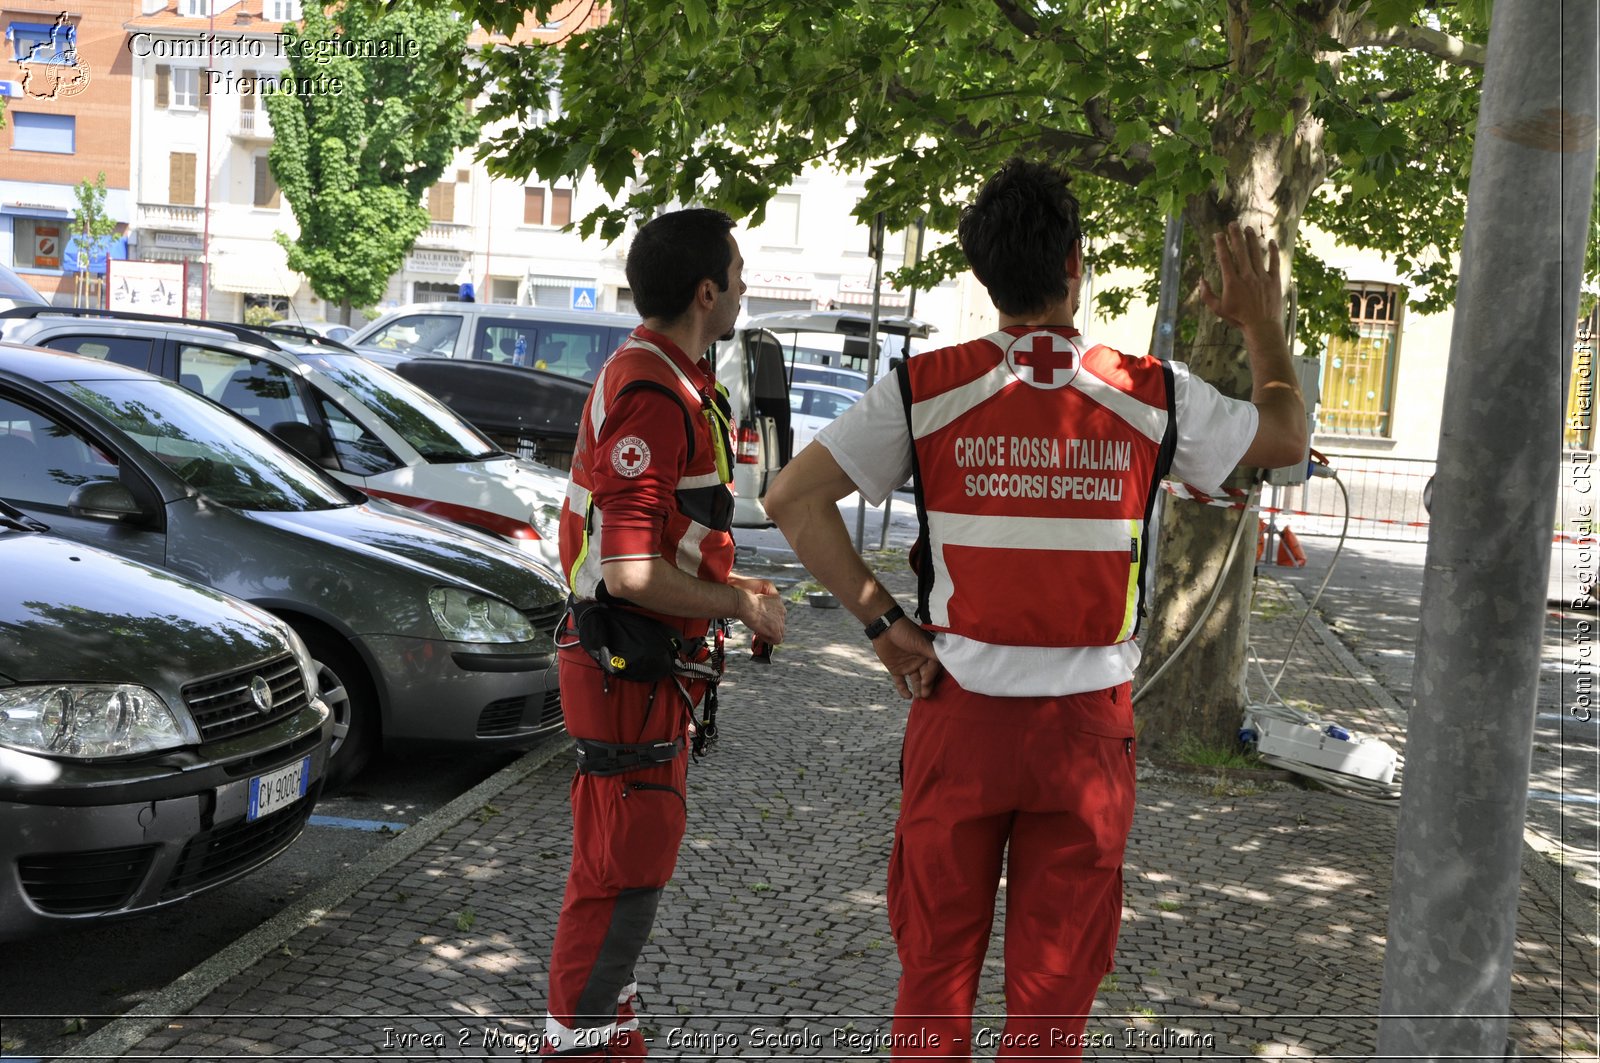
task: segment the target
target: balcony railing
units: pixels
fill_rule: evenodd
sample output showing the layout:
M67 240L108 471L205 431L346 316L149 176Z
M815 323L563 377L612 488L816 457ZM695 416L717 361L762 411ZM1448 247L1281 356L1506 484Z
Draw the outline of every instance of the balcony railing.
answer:
M418 236L417 246L456 249L465 249L469 246L472 226L463 224L434 221Z
M139 227L146 228L198 231L202 229L203 213L201 206L191 205L139 203L138 207Z
M272 140L273 132L268 114L259 104L252 110L239 110L233 135L239 139Z

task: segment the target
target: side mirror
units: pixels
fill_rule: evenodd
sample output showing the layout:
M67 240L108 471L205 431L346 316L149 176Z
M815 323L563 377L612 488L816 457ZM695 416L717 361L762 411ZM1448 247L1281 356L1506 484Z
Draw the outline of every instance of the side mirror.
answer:
M329 455L322 436L315 427L297 421L284 421L273 424L270 430L273 436L310 462L320 467L326 466Z
M68 510L71 516L88 519L119 521L142 518L145 514L132 494L121 482L109 480L96 480L78 486L68 499Z

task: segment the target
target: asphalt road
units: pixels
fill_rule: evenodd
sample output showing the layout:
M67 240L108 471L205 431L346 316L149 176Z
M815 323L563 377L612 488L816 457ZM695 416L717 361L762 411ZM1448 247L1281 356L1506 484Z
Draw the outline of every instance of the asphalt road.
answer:
M322 798L306 831L286 852L251 875L167 909L123 921L78 928L0 946L0 1057L40 1058L69 1053L82 1038L133 1007L282 910L293 899L308 892L521 755L521 751L452 751L389 755L375 762L343 792Z

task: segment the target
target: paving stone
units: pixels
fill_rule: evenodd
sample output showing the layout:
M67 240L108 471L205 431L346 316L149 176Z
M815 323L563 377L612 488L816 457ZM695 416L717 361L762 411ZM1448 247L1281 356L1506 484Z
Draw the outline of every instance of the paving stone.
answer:
M693 1058L692 1035L722 1037L714 1057L816 1056L886 1059L884 1052L839 1053L888 1030L898 974L884 895L905 710L846 612L792 608L789 641L766 669L734 654L723 690L720 749L691 768L688 827L676 874L637 972L656 1056ZM1364 1056L1374 1048L1395 824L1394 810L1278 782L1241 784L1140 766L1139 805L1127 854L1125 903L1116 969L1090 1024L1119 1042L1099 1058L1193 1055L1302 1059ZM545 967L571 849L567 802L570 756L564 754L495 797L500 817L467 817L204 997L192 1015L173 1017L127 1053L193 1060L222 1056L519 1055L542 1028ZM1512 993L1514 1041L1525 1057L1593 1059L1599 984L1595 930L1564 921L1559 899L1524 883ZM1280 691L1404 748L1404 723L1350 656L1303 632ZM1279 660L1299 617L1298 595L1269 577L1261 582L1251 640L1267 662ZM979 988L986 1029L1003 1026L1003 894ZM904 601L913 597L909 576L899 571L887 579ZM760 1042L776 1030L796 1039L778 1048ZM470 930L458 929L459 912L474 912Z

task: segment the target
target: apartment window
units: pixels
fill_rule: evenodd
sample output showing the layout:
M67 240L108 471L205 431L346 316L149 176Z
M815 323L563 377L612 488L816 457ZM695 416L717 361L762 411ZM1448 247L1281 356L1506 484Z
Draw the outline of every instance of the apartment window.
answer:
M498 304L515 304L517 300L519 281L514 278L491 278L489 303Z
M71 154L75 152L75 117L70 115L26 113L11 111L6 116L13 128L13 148L19 150Z
M12 22L7 24L6 37L12 44L14 60L19 63L38 63L70 65L76 62L76 27L71 25L58 25L50 23Z
M571 222L573 189L567 188L526 187L524 201L524 225L563 227ZM548 218L545 209L548 200L549 206Z
M180 0L180 9L184 15L191 17L209 17L212 13L212 0Z
M438 182L429 190L428 205L430 218L435 221L449 223L454 221L455 211L455 195L456 187L454 182Z
M155 69L155 98L154 103L157 108L197 108L204 110L209 106L210 86L199 67L173 67L160 63Z
M201 72L196 68L180 67L172 69L172 86L170 100L171 105L175 107L199 107Z
M302 10L299 0L266 0L263 6L263 16L266 20L274 22L298 22L302 16Z
M1350 323L1356 334L1353 339L1335 338L1329 342L1323 372L1320 429L1327 433L1386 437L1392 434L1393 396L1403 295L1397 285L1361 284L1350 288Z
M565 189L557 188L551 190L551 208L550 225L554 227L562 227L567 225L571 222L572 202L572 191L569 187Z
M252 203L255 207L277 209L281 203L279 189L271 173L267 154L259 154L254 157L254 186Z
M796 194L778 194L767 203L765 219L757 230L762 246L787 247L797 247L800 243L800 196Z
M64 219L42 219L18 217L13 220L14 246L14 261L17 266L30 269L57 270L61 269L61 259L67 223Z
M195 153L183 153L175 152L169 154L169 203L183 205L196 205L196 187L197 157Z

